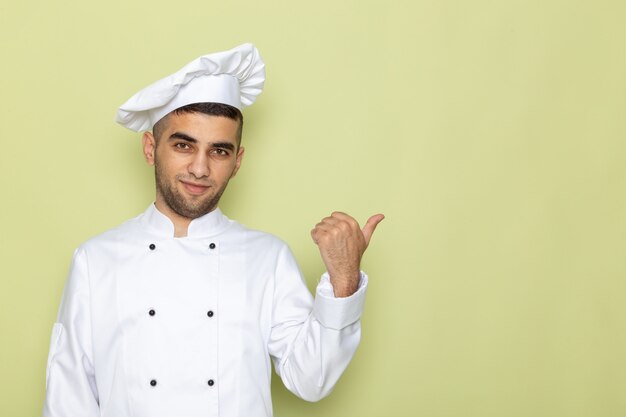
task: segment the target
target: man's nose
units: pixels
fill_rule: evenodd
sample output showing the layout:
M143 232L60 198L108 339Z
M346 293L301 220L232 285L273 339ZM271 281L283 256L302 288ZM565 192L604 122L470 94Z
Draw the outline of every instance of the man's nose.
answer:
M189 173L193 174L196 178L200 178L209 176L210 171L209 164L209 160L208 156L201 152L197 152L194 156L188 167Z

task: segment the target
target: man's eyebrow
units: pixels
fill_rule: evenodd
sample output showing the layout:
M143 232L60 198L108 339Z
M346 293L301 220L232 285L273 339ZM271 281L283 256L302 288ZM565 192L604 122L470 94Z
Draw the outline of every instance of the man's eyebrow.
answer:
M211 144L212 147L217 148L226 149L232 151L236 150L235 149L235 145L230 142L215 142Z
M183 140L190 143L198 143L198 140L184 133L180 132L175 132L169 136L169 140L174 140L176 139ZM214 148L227 149L225 150L233 151L235 150L235 146L232 142L223 141L221 142L213 142L209 145Z
M184 133L178 132L174 132L174 133L170 135L169 139L171 140L174 139L178 139L193 143L197 143L198 141L194 138Z

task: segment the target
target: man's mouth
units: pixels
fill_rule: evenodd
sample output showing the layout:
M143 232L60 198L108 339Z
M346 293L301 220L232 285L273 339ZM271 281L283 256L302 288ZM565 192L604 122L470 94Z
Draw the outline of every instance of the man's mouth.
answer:
M181 182L186 190L191 194L198 195L202 194L211 187L209 185L205 185L197 184L191 182L181 181Z

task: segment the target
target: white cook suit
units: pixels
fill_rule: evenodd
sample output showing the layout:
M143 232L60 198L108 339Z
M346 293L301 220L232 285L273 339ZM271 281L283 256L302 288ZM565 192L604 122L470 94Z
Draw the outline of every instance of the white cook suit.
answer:
M358 291L350 297L335 299L327 274L322 277L314 300L306 287L296 263L286 244L270 234L248 229L224 216L218 209L190 222L187 238L174 238L173 223L152 204L143 214L86 242L76 250L53 332L47 367L43 417L272 417L270 383L272 358L276 371L288 389L303 399L315 401L328 394L352 358L360 339L360 320L368 278L362 273Z

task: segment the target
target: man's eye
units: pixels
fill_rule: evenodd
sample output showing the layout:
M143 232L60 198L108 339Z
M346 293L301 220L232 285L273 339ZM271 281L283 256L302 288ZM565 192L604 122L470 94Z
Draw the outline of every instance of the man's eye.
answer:
M186 150L190 148L188 144L183 142L179 142L181 143L176 143L175 146L176 148Z
M229 154L229 152L227 150L219 148L216 148L212 150L212 153L219 156L228 156Z

